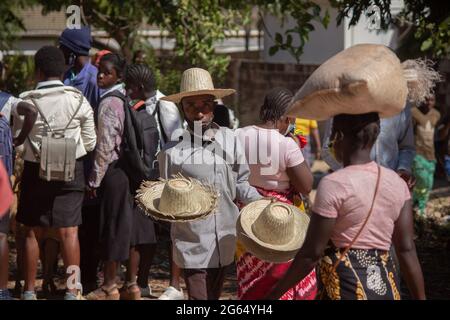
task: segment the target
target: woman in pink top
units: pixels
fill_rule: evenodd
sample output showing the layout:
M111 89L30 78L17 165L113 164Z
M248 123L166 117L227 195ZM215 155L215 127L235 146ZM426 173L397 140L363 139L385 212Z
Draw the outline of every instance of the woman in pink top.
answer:
M424 282L413 239L413 216L410 195L406 183L390 169L380 167L370 159L370 151L379 133L380 127L379 116L375 113L360 115L339 115L334 117L333 126L333 146L336 159L344 164L344 168L329 175L320 182L313 208L313 213L304 244L297 254L288 272L269 293L265 298L274 299L279 297L318 265L324 294L330 299L400 299L398 272L389 253L391 243L393 243L400 265L401 272L413 299L425 299Z
M239 137L245 150L250 169L249 183L256 188L261 195L275 198L279 201L298 206L302 203L296 203L295 199L300 193L307 194L311 191L313 179L309 168L305 161L299 146L292 138L286 136L290 131L290 119L283 115L288 107L293 95L289 90L282 88L274 88L266 96L260 112L260 117L263 122L261 126L249 126L238 130ZM281 263L274 263L263 261L246 250L242 245L238 243L237 257L238 298L242 300L251 300L260 299L288 269L291 262ZM309 274L298 280L292 289L287 288L280 300L311 300L315 298L317 290L317 283L315 270L310 270Z

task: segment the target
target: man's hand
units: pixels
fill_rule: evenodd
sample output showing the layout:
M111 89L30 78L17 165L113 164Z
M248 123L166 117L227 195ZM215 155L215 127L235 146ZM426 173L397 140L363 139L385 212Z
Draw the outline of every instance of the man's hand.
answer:
M401 169L397 171L398 175L407 183L409 189L412 190L414 187L416 183L416 180L414 176L409 172L403 169Z

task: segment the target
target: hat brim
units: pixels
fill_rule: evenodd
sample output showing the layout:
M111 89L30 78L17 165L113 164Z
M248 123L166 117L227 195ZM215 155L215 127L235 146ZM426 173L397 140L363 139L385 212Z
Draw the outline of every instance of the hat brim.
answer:
M215 97L217 100L235 93L235 89L211 89L209 90L202 90L183 92L171 95L166 96L161 98L161 100L170 101L170 102L179 103L183 98L192 96L205 95L211 95Z
M271 204L271 200L263 199L251 203L242 209L237 224L238 238L243 244L248 251L262 260L277 263L286 262L294 258L297 252L303 244L310 219L308 215L300 210L296 206L289 205L294 212L294 236L288 243L281 245L275 245L263 242L255 236L252 229L252 225L267 205Z
M326 89L317 91L306 96L302 96L302 88L294 97L290 107L286 113L286 116L306 119L319 120L327 120L339 114L355 114L353 115L375 112L379 114L380 118L389 118L401 113L404 108L405 104L398 108L383 106L385 105L373 105L366 99L369 95L369 89L365 81L359 81L346 86L342 88Z
M171 213L159 210L159 203L166 181L157 181L149 182L147 181L142 184L136 195L136 201L140 208L148 215L158 220L161 220L173 222L186 222L204 218L212 214L216 207L217 203L217 195L207 188L197 183L194 183L194 189L195 199L192 200L197 202L196 210L175 215Z

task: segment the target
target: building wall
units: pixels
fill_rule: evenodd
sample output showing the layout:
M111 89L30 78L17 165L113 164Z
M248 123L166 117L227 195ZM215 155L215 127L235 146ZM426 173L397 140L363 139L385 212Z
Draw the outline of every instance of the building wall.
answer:
M326 29L317 22L313 22L315 30L309 34L309 40L304 47L304 52L300 59L300 63L305 64L320 64L342 50L357 44L366 43L382 44L390 47L395 50L397 46L397 31L391 28L386 31L368 29L369 22L366 16L362 15L358 24L349 28L349 19L345 18L342 24L338 26L336 20L338 14L337 10L331 7L327 1L319 1L321 5L322 11L328 10L330 14L330 23ZM280 63L294 63L297 61L287 52L278 52L273 56L269 56L269 50L274 44L273 38L277 31L284 35L284 31L295 26L295 22L291 17L287 17L284 22L272 16L267 16L263 19L271 35L266 32L264 36L264 50L263 57L265 62ZM397 14L402 9L404 5L402 0L393 0L391 6L391 11L393 15ZM298 46L299 42L298 37L294 36L293 44Z
M225 100L225 103L233 108L239 118L241 126L258 123L259 119L259 110L264 100L265 94L271 89L278 86L287 88L294 92L298 90L317 67L316 65L279 64L237 59L230 62L229 71L225 84L228 87L234 88L237 93L233 96Z

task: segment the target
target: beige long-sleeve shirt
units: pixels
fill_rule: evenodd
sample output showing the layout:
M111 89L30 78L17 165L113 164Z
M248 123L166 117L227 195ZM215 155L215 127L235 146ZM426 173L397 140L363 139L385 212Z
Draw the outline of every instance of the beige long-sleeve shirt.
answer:
M77 159L83 156L88 152L94 150L96 143L96 135L93 111L89 103L79 90L68 86L64 86L62 82L58 80L51 81L39 82L35 90L28 91L21 94L20 97L24 101L34 105L33 99L36 102L53 130L63 128L68 124L70 119L75 112L81 100L82 104L65 133L66 138L74 138L77 144L76 155ZM24 143L24 161L38 162L34 155L34 150L40 150L41 146L42 138L49 130L47 125L39 112L36 121L28 139Z

